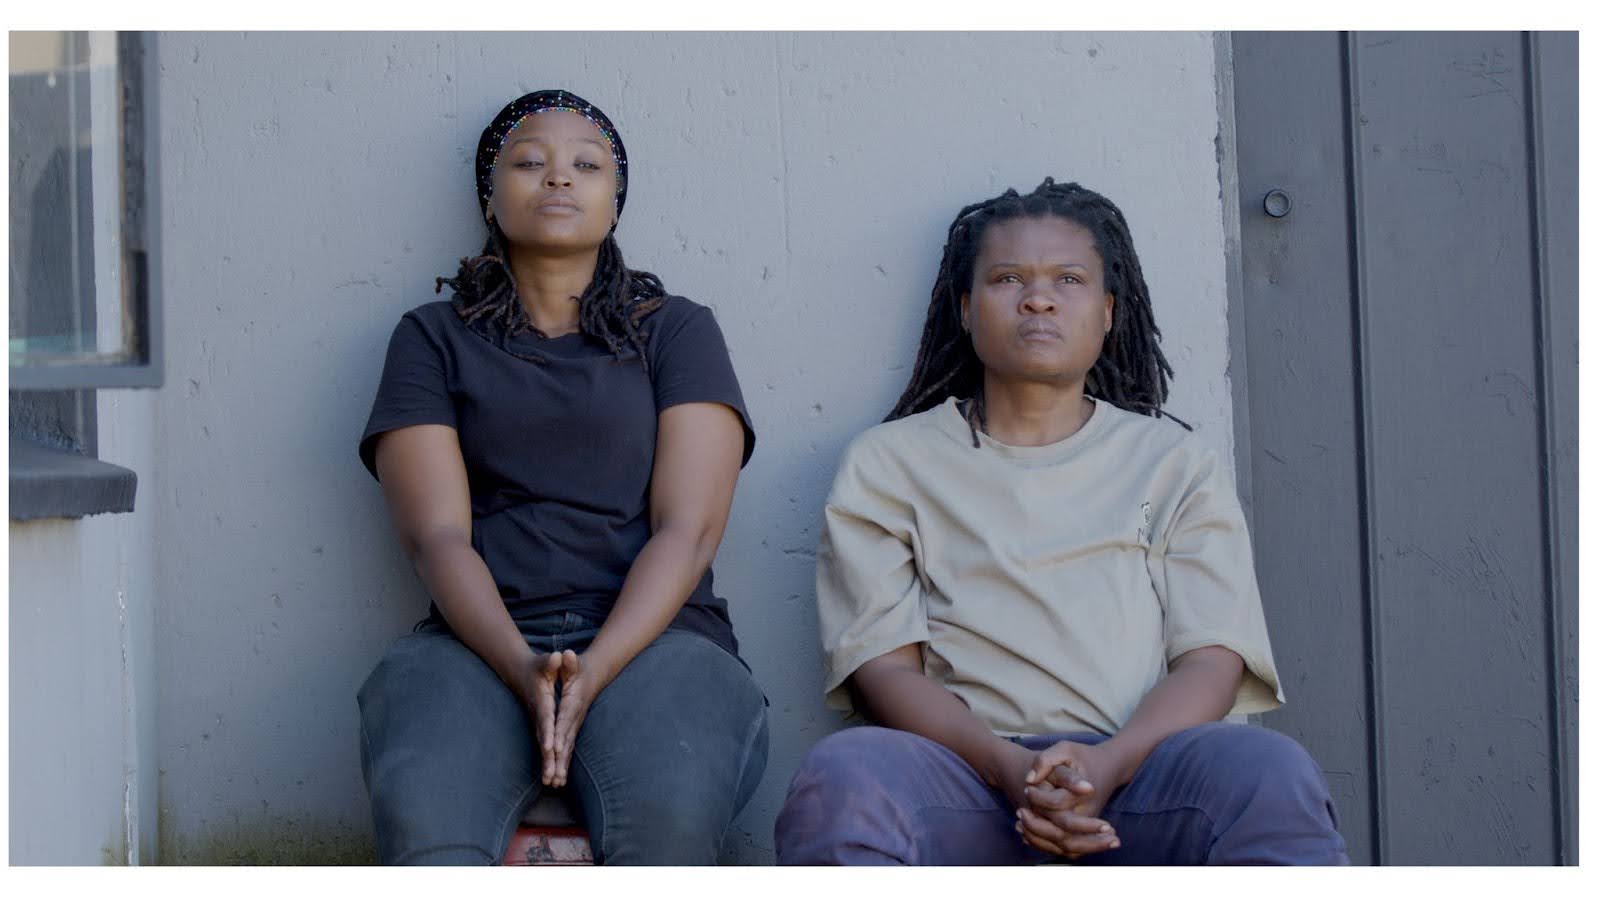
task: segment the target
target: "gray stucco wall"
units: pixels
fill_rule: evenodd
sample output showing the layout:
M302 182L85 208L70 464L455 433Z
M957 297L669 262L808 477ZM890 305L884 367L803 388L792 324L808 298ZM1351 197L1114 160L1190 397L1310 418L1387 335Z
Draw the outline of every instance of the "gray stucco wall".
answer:
M9 857L12 864L67 865L130 864L155 860L156 708L153 625L156 594L153 578L155 519L145 486L140 485L135 512L76 520L54 519L9 523ZM150 392L102 391L97 394L99 458L135 469L142 478L155 467L154 395Z
M479 129L505 100L527 89L566 85L609 111L627 140L634 177L619 236L630 262L717 311L759 433L757 453L743 474L715 571L747 657L772 702L772 750L765 782L728 837L727 861L767 862L781 794L805 750L839 723L821 704L812 575L818 513L844 443L881 417L907 378L946 224L961 204L1053 174L1098 188L1120 204L1131 221L1177 377L1170 408L1233 453L1212 36L1208 34L1064 35L673 34L395 35L177 33L160 39L167 386L153 395L154 464L141 474L140 501L152 532L160 860L180 862L366 861L371 838L358 762L354 692L386 646L424 612L426 598L395 543L379 490L354 456L390 330L402 311L433 298L433 279L482 242L469 167Z

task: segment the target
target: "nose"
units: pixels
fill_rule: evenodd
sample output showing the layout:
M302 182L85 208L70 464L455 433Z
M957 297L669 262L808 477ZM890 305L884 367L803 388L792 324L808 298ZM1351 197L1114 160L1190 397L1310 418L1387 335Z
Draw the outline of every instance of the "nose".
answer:
M551 166L547 171L545 182L546 186L551 188L562 187L570 187L573 183L572 174L564 167Z
M1021 309L1026 312L1035 314L1053 312L1056 308L1056 303L1044 289L1035 288L1025 292L1021 304Z

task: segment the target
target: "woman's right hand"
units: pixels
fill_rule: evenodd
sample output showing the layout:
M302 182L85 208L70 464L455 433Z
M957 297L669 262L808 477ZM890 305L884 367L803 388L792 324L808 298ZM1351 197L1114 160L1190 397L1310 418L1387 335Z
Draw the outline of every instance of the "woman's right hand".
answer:
M558 699L557 691L564 663L569 666L576 666L576 654L569 649L558 653L532 654L517 692L533 725L535 740L539 747L542 763L541 782L548 787L557 779L557 747L555 733Z
M1001 787L1017 813L1016 830L1023 841L1036 849L1074 860L1086 854L1111 849L1120 845L1115 831L1105 820L1078 808L1075 785L1080 775L1068 765L1055 766L1046 778L1030 784L1029 776L1040 763L1042 753L1029 750L1012 742L1000 739L1006 746L998 748Z

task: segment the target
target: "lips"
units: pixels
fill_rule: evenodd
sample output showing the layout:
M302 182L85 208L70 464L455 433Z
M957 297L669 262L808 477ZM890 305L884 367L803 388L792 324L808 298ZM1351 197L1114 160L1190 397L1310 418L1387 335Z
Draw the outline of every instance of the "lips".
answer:
M1060 332L1050 324L1039 322L1026 322L1018 328L1018 336L1025 340L1053 340L1058 341L1062 339Z
M578 211L579 207L571 198L563 196L556 196L548 199L537 205L536 209L540 211Z

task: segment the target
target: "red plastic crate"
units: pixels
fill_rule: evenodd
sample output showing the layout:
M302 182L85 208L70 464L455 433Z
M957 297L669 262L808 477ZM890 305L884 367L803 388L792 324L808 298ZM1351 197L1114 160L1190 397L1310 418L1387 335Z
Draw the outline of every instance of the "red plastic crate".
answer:
M558 865L594 865L593 856L586 831L583 827L523 825L517 829L510 841L501 865L510 866Z

